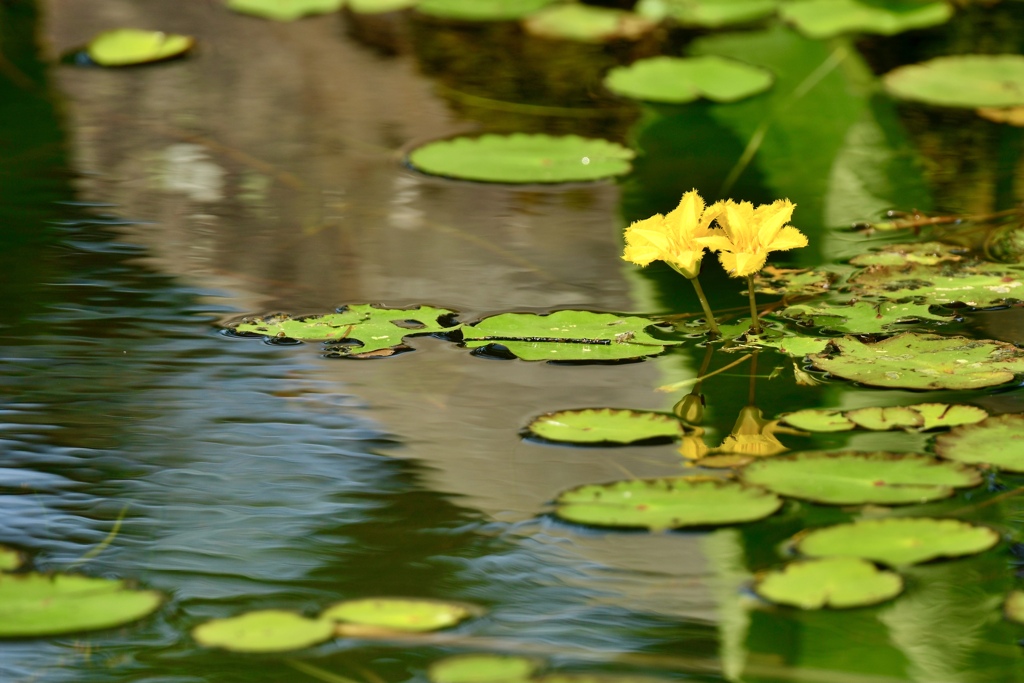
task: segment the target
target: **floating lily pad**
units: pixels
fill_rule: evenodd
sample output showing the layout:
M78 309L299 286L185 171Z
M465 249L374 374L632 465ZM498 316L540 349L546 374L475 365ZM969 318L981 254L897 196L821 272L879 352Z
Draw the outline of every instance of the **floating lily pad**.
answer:
M812 432L831 432L848 431L853 429L857 426L840 411L823 409L807 409L786 414L780 417L781 421L795 428Z
M1004 605L1004 612L1007 618L1018 623L1024 623L1024 591L1016 590L1010 593Z
M869 407L848 411L845 416L861 428L873 431L888 431L894 429L918 429L924 427L924 416L912 407L892 406L894 407Z
M410 8L417 4L420 0L345 0L345 5L347 9L357 14L380 14L398 11Z
M866 267L870 266L901 267L911 264L936 265L945 261L954 262L961 261L966 250L960 246L937 242L926 242L922 243L896 244L886 245L883 249L858 255L850 259L851 264Z
M792 562L782 569L768 572L759 577L754 589L761 596L773 602L794 606L802 609L849 608L875 604L893 598L901 592L903 587L902 578L896 573L879 569L872 563L859 558L845 557L834 557L815 560Z
M681 343L677 341L658 339L645 331L656 322L645 318L584 311L563 310L546 315L509 313L490 317L461 329L466 348L477 349L498 343L519 358L525 360L580 361L601 361L640 358L661 353L666 346Z
M774 295L785 295L790 297L821 294L830 290L836 278L836 274L823 270L778 268L769 265L754 275L755 291L759 293Z
M86 48L87 55L96 64L107 67L127 66L161 61L181 56L194 47L195 39L189 36L137 29L118 29L99 34L90 41Z
M1009 125L1020 127L1024 127L1024 106L1018 106L1016 107L985 107L977 109L976 113L983 118L998 123L1005 123Z
M656 24L648 19L628 11L616 9L577 4L563 4L546 8L528 16L522 21L527 32L540 37L590 43L601 43L616 40L636 40L652 30Z
M557 136L519 133L508 135L489 134L476 137L461 137L428 143L409 153L408 161L415 168L425 173L466 180L506 183L556 183L598 180L628 173L631 169L630 162L635 155L633 151L616 143L601 139L584 138L576 135Z
M294 612L270 609L250 612L239 616L208 621L192 630L193 638L202 645L209 647L217 647L236 652L281 652L306 648L328 640L334 635L335 625L327 619L310 619Z
M1004 470L1015 472L1024 472L1024 416L1019 413L989 417L975 424L960 426L936 438L934 446L937 454L944 458L966 463L989 465Z
M802 304L790 306L781 312L781 316L806 324L828 330L853 334L871 334L883 332L901 325L929 320L947 322L953 320L953 315L940 315L931 313L927 304L902 303L887 301L879 302L857 301L843 305L820 305Z
M674 415L654 412L624 409L599 408L581 410L565 410L538 416L526 428L531 434L550 441L593 444L598 443L623 444L655 439L679 439L685 430Z
M682 25L716 28L728 25L751 22L768 16L774 13L778 4L778 0L639 0L634 11L657 21L669 18Z
M953 8L944 2L923 2L919 0L887 0L883 3L860 0L795 0L781 5L779 14L782 18L795 25L800 32L813 39L828 38L844 33L853 32L893 35L909 30L935 26L946 22L953 15Z
M782 504L781 498L763 489L721 480L698 477L669 477L665 478L620 481L602 485L585 485L561 493L556 500L556 514L563 519L582 524L611 527L644 528L659 530L686 527L731 524L761 519L774 513Z
M980 388L1002 384L1013 380L1015 373L1024 372L1024 353L1011 344L995 341L910 333L905 333L879 342L865 343L854 337L835 338L824 352L809 356L810 361L818 368L836 376L874 386L923 390Z
M406 632L427 632L450 627L480 612L474 608L465 604L424 599L404 598L368 598L340 602L330 607L321 614L321 618L352 624Z
M984 308L998 306L1024 298L1024 274L1019 267L1002 264L977 262L962 262L951 266L945 263L930 265L910 263L902 266L874 266L863 269L849 278L846 288L858 297L868 296L894 300L914 299L923 304L936 305L962 304L974 308Z
M919 101L934 105L971 108L988 107L1014 107L1024 105L1024 56L1013 54L995 55L961 55L938 57L922 63L899 67L883 76L883 83L889 93L899 98Z
M454 315L453 311L425 306L408 309L380 308L367 304L345 306L338 313L293 319L287 316L258 317L248 318L233 327L236 333L261 335L273 338L288 338L302 341L334 343L331 352L341 356L358 356L400 347L405 337L454 331L459 328L459 324L449 326L441 322L440 318Z
M50 575L31 574L0 574L0 637L22 637L51 635L94 630L119 626L142 618L155 611L163 601L163 596L157 591L131 589L125 581L62 574Z
M883 563L892 566L911 565L939 558L955 557L983 552L998 543L999 535L992 529L950 519L912 518L887 518L861 521L819 529L798 535L796 547L800 552L810 556L858 557Z
M430 665L427 675L431 683L507 683L528 681L541 665L536 659L521 656L486 654L467 654L444 658Z
M345 0L228 0L227 6L235 11L277 21L289 22L308 15L323 14L339 11Z
M919 412L925 423L918 429L922 431L946 427L955 427L961 425L977 423L985 419L989 414L983 409L975 406L955 404L932 403L907 406Z
M9 571L17 569L24 563L24 555L16 549L0 545L0 571Z
M759 340L759 345L776 348L780 352L795 358L802 358L809 355L823 352L828 346L832 339L826 337L791 336L773 340Z
M770 72L738 61L715 56L680 58L662 56L639 60L630 65L611 69L604 80L605 86L614 93L634 99L680 104L693 101L702 97L718 102L733 102L764 91L771 87L774 78Z
M421 0L416 7L419 12L440 18L467 21L496 21L520 19L560 0Z
M975 486L981 482L980 474L974 469L962 466L948 467L949 463L923 455L909 454L844 452L840 453L804 452L796 455L776 457L755 462L745 468L742 474L744 482L764 487L778 494L833 505L849 505L869 504L891 505L927 502L951 496L955 488Z

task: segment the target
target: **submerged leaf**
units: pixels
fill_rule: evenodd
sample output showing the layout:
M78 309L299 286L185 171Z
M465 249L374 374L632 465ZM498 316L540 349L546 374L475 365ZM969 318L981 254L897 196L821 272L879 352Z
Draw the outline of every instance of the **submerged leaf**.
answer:
M334 604L321 614L321 618L336 621L403 632L427 632L451 627L466 619L476 615L480 612L472 606L460 603L435 600L410 598L366 598L346 601Z
M945 2L926 2L919 0L887 0L883 3L866 0L794 0L781 5L780 16L796 26L801 33L813 39L829 38L844 33L857 32L892 35L906 31L938 25L947 21L953 14L953 8Z
M1024 56L1015 54L982 55L977 54L938 57L922 63L899 67L883 76L883 83L889 93L899 98L919 101L934 105L971 108L988 107L1014 107L1024 105Z
M774 78L770 72L735 60L714 56L679 58L662 56L639 60L628 66L612 68L603 82L610 91L623 96L641 100L681 104L703 97L718 102L733 102L764 91L771 87Z
M565 410L538 416L526 428L531 434L550 441L593 444L598 443L623 444L654 439L677 439L683 436L684 430L679 420L671 414L625 409L598 408L581 410Z
M465 654L445 658L430 664L427 675L431 683L507 683L528 681L541 665L537 660L523 656L488 654Z
M1024 472L1024 414L1007 414L990 417L974 424L960 426L936 438L934 447L937 454L944 458L966 463L990 465L999 469L1014 472Z
M282 652L306 648L330 639L334 634L334 624L326 619L310 619L289 611L268 609L250 612L236 617L210 620L192 630L193 638L202 645L209 647L217 647L236 652Z
M118 29L99 34L91 40L86 49L90 59L98 65L108 67L128 66L165 60L183 55L195 45L195 39L189 36L137 29Z
M893 598L901 592L903 587L902 578L896 573L879 569L869 562L858 558L831 558L794 562L785 566L782 570L770 571L759 577L754 589L760 596L777 603L791 605L802 609L847 608L871 605Z

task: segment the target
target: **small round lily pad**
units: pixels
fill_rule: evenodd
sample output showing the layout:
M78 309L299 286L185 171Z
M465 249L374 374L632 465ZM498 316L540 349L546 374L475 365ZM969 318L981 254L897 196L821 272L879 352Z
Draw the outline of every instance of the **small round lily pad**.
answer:
M227 6L234 11L276 21L289 22L310 15L331 13L340 10L345 0L228 0Z
M433 683L515 683L528 681L540 666L540 662L534 658L510 655L484 654L465 654L445 658L431 664L427 673L428 679Z
M17 569L24 563L24 555L18 550L6 546L0 545L0 571L9 571Z
M166 60L183 55L195 45L195 39L189 36L146 30L125 28L104 32L94 37L86 47L87 56L96 64L107 67L127 66Z
M975 424L959 426L947 433L937 437L934 444L935 452L942 457L959 462L988 465L1011 472L1024 472L1024 414L1008 414L990 417Z
M857 557L895 566L911 565L939 558L958 557L982 552L998 544L999 536L993 529L951 519L913 518L886 518L866 520L801 533L797 538L796 548L805 555L817 557Z
M702 97L718 102L733 102L762 92L771 87L774 78L770 72L738 61L716 56L705 56L689 58L679 58L663 56L640 60L628 66L612 68L603 82L610 91L623 96L640 100L679 104L690 102Z
M831 432L848 431L853 429L857 426L850 420L846 418L842 411L823 409L806 409L782 415L779 419L784 423L801 430L812 432Z
M381 597L351 600L334 604L322 613L321 618L342 622L397 631L412 632L427 632L450 627L480 612L467 604L424 599L402 598L385 598Z
M910 407L892 406L894 407L869 407L857 409L846 412L845 417L861 428L873 431L888 431L894 429L916 429L924 426L924 417L917 411Z
M1010 54L986 55L975 54L938 57L922 63L899 67L883 76L884 86L889 93L899 98L919 101L934 105L971 108L988 107L1011 107L1024 105L1024 55Z
M559 411L538 416L526 428L531 434L550 441L573 443L600 444L624 444L655 439L679 439L685 431L675 415L627 409L597 408L592 409Z
M556 499L556 515L565 520L588 525L661 530L684 527L732 524L762 519L774 513L783 503L779 497L761 488L705 477L669 477L665 478L625 480L601 485L585 485L562 492Z
M420 13L440 18L463 21L502 21L519 19L537 11L559 0L420 0L415 9Z
M616 40L636 40L652 30L657 24L644 17L624 10L580 4L559 4L543 9L524 18L523 25L528 33L545 38L567 40L589 43L601 43Z
M893 572L879 569L872 563L859 558L847 557L833 557L790 563L781 570L770 571L759 577L754 588L757 593L770 601L806 609L837 608L851 608L875 604L893 598L901 592L903 587L902 577Z
M326 641L334 635L335 625L328 619L311 619L290 611L269 609L250 612L239 616L208 621L192 630L193 638L202 645L209 647L217 647L236 652L281 652L302 649Z

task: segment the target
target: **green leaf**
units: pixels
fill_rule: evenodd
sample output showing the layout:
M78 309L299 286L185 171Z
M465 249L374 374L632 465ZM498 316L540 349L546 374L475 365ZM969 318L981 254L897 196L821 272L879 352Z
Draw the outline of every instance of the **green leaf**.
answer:
M778 0L640 0L635 7L636 12L657 21L667 18L684 25L715 28L754 21L773 14L778 4Z
M520 19L544 7L560 0L420 0L416 10L422 13L440 18L467 21L496 21Z
M0 571L9 571L17 569L24 563L24 555L18 550L6 546L0 545Z
M630 161L635 156L633 151L616 143L605 140L584 138L576 135L554 136L538 134L515 133L510 135L487 134L477 137L460 137L428 143L409 153L408 161L415 168L425 173L466 180L506 183L557 183L598 180L628 173L631 169Z
M227 6L232 10L239 12L277 21L289 22L308 15L323 14L339 11L345 0L228 0Z
M874 296L891 300L915 299L921 303L934 305L962 304L974 308L999 306L1024 298L1024 279L1021 268L1003 264L976 262L962 262L957 264L940 263L933 266L917 263L895 266L872 266L859 271L849 278L846 288L857 296Z
M1024 56L1015 54L983 55L978 54L938 57L922 63L899 67L883 76L883 83L887 91L895 97L923 102L934 105L971 108L984 107L1011 107L1024 105Z
M569 40L587 43L601 43L616 40L636 40L648 33L655 27L655 23L636 14L623 10L579 4L563 4L546 8L528 16L523 20L523 24L528 33L544 38Z
M433 683L507 683L528 681L540 666L537 660L523 656L487 654L467 654L444 658L431 664L427 673L428 679Z
M798 429L811 432L831 432L848 431L853 429L857 426L844 416L841 411L825 409L806 409L780 416L781 421Z
M415 6L419 0L343 0L347 9L357 14L380 14L403 10Z
M872 334L887 331L895 326L927 320L948 322L954 319L952 315L938 315L931 313L927 304L900 303L885 301L877 303L860 300L844 305L820 305L802 304L789 306L780 313L783 317L824 329L853 334Z
M626 409L596 408L580 410L567 410L544 414L534 419L526 428L531 434L550 441L593 444L598 443L623 444L654 439L677 439L682 437L684 429L677 418L670 414Z
M810 556L858 557L883 563L892 566L911 565L939 558L963 556L982 552L998 544L999 536L994 530L951 519L909 518L887 518L860 521L828 527L798 535L796 547L800 552Z
M1024 414L1007 414L987 418L978 423L960 426L936 438L934 444L935 452L941 457L966 463L990 465L999 469L1014 472L1024 472Z
M760 345L764 346L777 348L780 352L795 358L802 358L811 354L815 354L823 352L832 340L831 338L821 337L795 336L790 336L767 342L760 340Z
M166 60L183 55L195 45L195 39L189 36L137 29L118 29L99 34L90 41L86 48L89 58L98 65L109 67L126 66Z
M795 0L782 4L779 14L782 18L795 25L800 32L813 39L829 38L843 33L854 32L893 35L909 30L935 26L946 22L953 14L953 8L945 2L922 2L918 0L887 0L883 3L860 0Z
M910 333L906 333L877 342L867 344L854 337L835 338L824 352L808 356L814 366L835 376L874 386L923 390L953 389L960 390L1000 385L1012 381L1016 373L1024 372L1024 352L1011 344L995 341Z
M1007 618L1018 623L1024 623L1024 591L1016 590L1010 593L1007 598L1004 605L1004 612Z
M0 574L0 637L22 637L52 635L109 628L135 621L155 611L163 601L163 596L157 591L131 589L125 581L63 574L50 575L30 574Z
M289 611L268 609L250 612L239 616L208 621L193 629L192 636L199 644L209 647L217 647L236 652L280 652L301 649L326 641L334 635L335 625L327 619L310 619Z
M924 423L920 426L919 431L925 431L938 428L951 427L968 424L973 424L981 421L988 417L988 412L979 407L968 405L936 403L926 403L907 406L914 409L922 416Z
M963 247L939 242L925 242L923 243L893 244L887 245L881 249L857 255L849 260L851 264L864 267L875 266L901 268L910 264L936 265L945 261L956 262L963 259L963 255L966 251Z
M893 598L901 592L903 587L902 577L895 573L879 569L873 564L862 559L845 557L793 562L787 565L782 570L770 571L759 577L754 589L760 596L777 603L791 605L802 609L841 608L859 607L878 603Z
M806 452L760 460L747 466L741 474L746 483L762 486L778 494L831 505L850 505L871 504L888 505L922 503L951 496L955 488L975 486L982 480L977 470L962 466L949 467L949 463L927 456L910 454L844 452L840 453Z
M684 527L732 524L761 519L774 513L782 504L781 498L762 489L722 480L699 477L668 477L664 478L625 480L602 485L584 485L561 493L556 500L556 514L563 519L582 524L613 527L648 528L653 531Z
M861 428L873 431L888 431L894 429L918 429L924 427L924 417L912 407L892 406L894 407L869 407L848 411L845 416Z
M605 86L614 93L634 99L680 104L692 101L702 97L719 102L733 102L764 91L771 87L773 76L768 70L748 65L736 60L715 56L680 58L662 56L639 60L630 65L611 69L604 80Z
M473 607L465 604L424 599L406 598L368 598L346 601L334 604L321 614L321 618L348 623L405 632L427 632L450 627L480 612Z

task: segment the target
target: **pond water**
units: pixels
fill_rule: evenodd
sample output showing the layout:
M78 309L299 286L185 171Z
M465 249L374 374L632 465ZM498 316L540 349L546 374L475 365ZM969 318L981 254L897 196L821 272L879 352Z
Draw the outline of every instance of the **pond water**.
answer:
M680 397L654 388L697 375L705 350L692 345L637 364L563 365L485 359L438 338L413 338L414 352L373 360L324 359L317 345L267 344L223 335L223 325L249 313L322 313L350 303L427 304L453 309L467 322L496 312L575 309L651 314L700 310L686 286L666 268L639 269L620 260L624 225L673 206L685 189L764 202L789 196L812 246L772 261L808 267L839 260L894 239L841 229L890 209L978 214L1010 208L1024 199L1023 131L962 114L897 104L879 94L870 72L952 51L1020 52L1024 47L1024 3L966 10L946 27L859 43L808 40L781 25L735 33L667 34L660 49L734 55L777 71L772 92L735 105L639 106L600 94L600 73L654 48L565 44L524 37L512 24L456 26L397 15L378 21L334 14L282 25L228 12L219 3L142 0L51 0L0 4L0 225L3 306L0 310L0 543L27 550L36 569L129 579L170 596L156 615L121 628L67 636L0 641L0 680L177 683L344 680L372 683L424 680L429 663L449 654L486 651L536 655L558 672L638 674L672 680L838 683L1024 681L1020 627L1003 620L999 606L1016 581L1020 514L1014 475L989 476L984 486L911 511L915 514L964 515L997 529L1004 541L980 556L904 569L905 594L876 608L805 612L761 602L749 589L755 573L786 561L785 541L803 528L887 512L789 503L782 513L759 523L706 531L659 533L610 531L568 524L551 515L554 496L573 485L683 473L678 445L570 449L523 439L519 433L532 417L549 411L600 406L668 410ZM273 607L310 613L343 599L385 595L437 598L480 604L487 614L441 636L416 639L341 639L293 654L244 656L197 646L189 631L208 619ZM402 165L402 153L415 143L470 130L582 133L627 142L643 153L622 180L548 187L484 185L426 177ZM787 356L769 354L704 382L708 439L722 439L751 399L768 416L814 406L849 408L934 401L968 402L998 413L1022 410L1016 387L971 392L864 389L838 379L800 386ZM199 49L185 60L116 71L56 64L57 56L106 28L136 26L196 35ZM925 452L931 436L908 431L782 437L788 447ZM1019 307L970 315L948 331L1024 342ZM742 288L711 263L704 277L714 309L743 317Z

